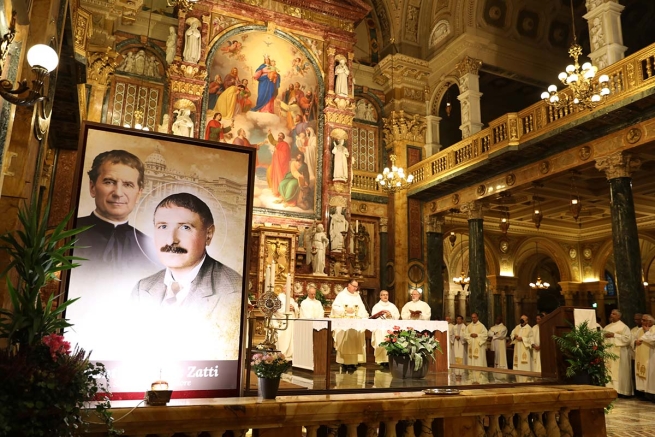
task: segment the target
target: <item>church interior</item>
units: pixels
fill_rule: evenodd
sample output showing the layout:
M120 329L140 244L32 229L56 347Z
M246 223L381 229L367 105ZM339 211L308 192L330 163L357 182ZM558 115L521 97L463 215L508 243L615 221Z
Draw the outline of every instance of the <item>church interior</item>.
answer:
M246 246L226 246L239 252L249 308L248 350L265 335L260 306L267 287L283 296L289 281L290 296L299 303L313 287L327 314L338 295L354 277L369 314L384 289L398 309L410 302L414 289L430 307L432 321L477 316L489 328L499 316L511 331L525 314L531 322L562 307L594 308L601 327L609 323L612 310L618 309L629 328L636 314L655 313L655 180L649 172L655 169L655 1L641 0L0 0L0 212L0 234L17 229L20 205L34 198L48 208L53 227L79 206L76 201L82 181L83 127L108 125L125 134L127 149L135 136L246 148L253 158L248 190L214 168L212 159L192 161L163 147L139 156L157 189L177 181L207 181L207 189L224 204L226 217L252 215ZM129 435L223 435L258 428L258 435L360 435L395 435L413 435L493 435L513 423L588 436L628 435L601 411L616 395L600 387L571 388L538 378L519 389L496 373L497 388L473 387L464 398L412 398L411 383L393 397L372 390L377 386L395 387L381 372L349 373L333 369L332 379L356 394L289 396L285 405L216 399L183 403L185 409L132 414L124 423ZM58 54L58 65L48 73L33 67L27 51L36 44L46 44ZM1 308L11 306L4 283L0 288ZM244 377L240 389L256 393L255 383ZM65 293L63 282L49 285L49 293ZM435 385L449 385L447 374L435 377ZM230 409L239 404L248 412L230 416ZM271 263L278 269L269 283L266 269ZM23 97L11 92L24 80ZM649 424L637 421L636 431L646 430ZM387 423L382 428L363 425L372 422Z

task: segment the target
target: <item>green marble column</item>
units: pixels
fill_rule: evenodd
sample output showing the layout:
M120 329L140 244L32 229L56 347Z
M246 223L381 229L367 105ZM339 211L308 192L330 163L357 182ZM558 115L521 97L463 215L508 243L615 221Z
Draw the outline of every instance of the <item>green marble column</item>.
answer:
M469 205L468 211L469 237L469 275L470 279L469 290L469 315L473 312L478 313L479 320L487 326L489 326L488 313L488 303L486 287L486 265L484 247L482 209L479 204Z
M642 279L642 270L638 231L637 226L631 184L631 173L640 167L640 160L632 158L630 154L619 153L597 160L596 168L605 171L610 185L610 204L612 228L612 236L619 310L622 312L622 320L630 325L635 313L646 313L646 299Z
M431 320L443 320L444 316L444 311L443 298L444 294L443 285L443 239L442 222L435 220L430 223L426 234L427 238L427 262L428 290L429 290L427 302L431 309Z

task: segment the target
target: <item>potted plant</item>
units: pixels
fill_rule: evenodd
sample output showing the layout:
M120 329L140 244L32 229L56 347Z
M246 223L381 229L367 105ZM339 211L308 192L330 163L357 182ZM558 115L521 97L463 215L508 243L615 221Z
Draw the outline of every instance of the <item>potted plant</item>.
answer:
M392 375L399 378L424 378L427 374L430 360L435 361L435 351L442 353L439 341L428 333L420 333L410 327L406 329L402 329L398 326L394 326L392 330L387 331L387 335L384 341L378 345L385 348L389 357L389 365Z
M281 375L287 371L290 366L290 364L282 353L274 352L258 353L253 355L251 363L251 368L258 377L258 387L259 395L265 399L275 399L279 386Z
M65 230L66 224L72 216L72 212L53 230L48 229L47 221L48 211L40 219L38 204L34 200L29 206L21 208L18 217L23 229L0 236L0 248L9 255L10 263L0 276L6 276L13 269L18 280L15 285L7 276L7 286L11 309L0 308L0 338L7 343L0 351L0 435L23 436L77 436L86 424L88 401L98 401L93 409L112 434L118 433L113 429L108 398L107 375L104 365L89 361L89 354L79 348L71 349L71 345L63 339L61 332L72 325L62 316L64 311L74 300L57 303L59 296L44 293L43 287L51 281L56 280L60 272L74 268L78 259L69 254L75 242L70 239L86 229Z
M563 354L568 365L565 374L572 382L600 386L605 386L611 379L605 364L607 360L618 359L617 355L608 351L604 339L603 333L595 329L590 329L586 321L576 326L572 326L570 331L559 337L553 336L554 340Z

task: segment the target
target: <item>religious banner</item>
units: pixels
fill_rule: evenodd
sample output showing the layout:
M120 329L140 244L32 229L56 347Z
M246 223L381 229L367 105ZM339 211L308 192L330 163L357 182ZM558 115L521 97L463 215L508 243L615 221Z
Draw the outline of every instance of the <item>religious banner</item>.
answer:
M107 365L112 391L120 398L139 398L157 380L167 380L174 397L235 396L239 394L241 341L244 328L246 249L251 226L254 156L253 149L88 123L83 128L78 166L78 178L76 227L91 227L80 235L74 255L81 258L79 266L70 272L67 285L68 299L80 299L67 309L66 317L75 325L65 334L67 340L93 352L92 358Z

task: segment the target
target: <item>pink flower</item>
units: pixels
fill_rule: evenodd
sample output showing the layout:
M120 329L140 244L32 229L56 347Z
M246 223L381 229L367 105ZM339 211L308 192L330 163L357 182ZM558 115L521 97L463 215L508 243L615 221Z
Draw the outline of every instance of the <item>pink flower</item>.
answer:
M394 333L394 331L390 330L388 330L387 333L393 335Z
M399 331L401 328L399 326L395 326L393 327L394 331Z
M55 362L58 355L69 354L71 347L69 341L64 341L64 337L57 334L53 333L49 335L42 338L42 343L49 347L51 356Z
M412 331L415 329L411 327L408 327L407 329L408 331Z

